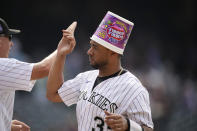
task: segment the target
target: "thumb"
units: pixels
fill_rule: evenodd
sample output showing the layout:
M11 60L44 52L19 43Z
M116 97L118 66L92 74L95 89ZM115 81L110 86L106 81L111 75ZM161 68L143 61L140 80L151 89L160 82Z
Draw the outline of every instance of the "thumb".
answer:
M75 21L65 30L72 32L70 33L74 34L75 28L76 30L77 22Z
M12 129L16 130L17 129L22 129L22 125L12 125Z
M105 110L104 111L105 115L109 116L110 115L112 114L110 113Z

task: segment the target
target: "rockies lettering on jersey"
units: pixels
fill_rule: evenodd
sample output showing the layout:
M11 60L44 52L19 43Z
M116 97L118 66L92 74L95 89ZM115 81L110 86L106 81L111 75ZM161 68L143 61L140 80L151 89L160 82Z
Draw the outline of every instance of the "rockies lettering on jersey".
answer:
M84 100L88 100L86 101L90 102L98 107L103 110L109 111L109 112L114 113L114 111L119 107L115 104L117 103L112 103L106 98L102 95L98 93L94 92L92 92L91 96L89 98L86 96L87 92L83 92L85 91L81 92L80 97L79 95L79 100L83 99ZM110 111L109 110L110 108Z

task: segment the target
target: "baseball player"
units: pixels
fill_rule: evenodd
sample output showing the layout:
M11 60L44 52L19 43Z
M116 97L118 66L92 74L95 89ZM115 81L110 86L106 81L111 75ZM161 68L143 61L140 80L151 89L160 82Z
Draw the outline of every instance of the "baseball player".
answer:
M131 30L131 28L123 22L131 23L111 12L108 12L104 19L99 26L95 34L91 37L90 48L87 52L89 56L90 65L96 69L78 74L75 78L64 82L64 79L62 74L66 58L73 50L76 44L74 36L74 33L77 23L73 22L67 30L63 30L63 36L57 48L57 55L50 70L47 83L47 96L50 101L57 102L64 102L68 106L73 104L77 104L76 111L79 131L144 131L153 131L153 124L151 116L150 104L149 99L149 95L147 91L136 77L130 72L122 67L120 59L124 49L119 49L118 43L114 44L109 43L122 40L124 45L128 38ZM102 39L98 38L101 33L102 35ZM103 38L103 34L107 34ZM113 18L115 17L120 19Z
M20 33L20 30L18 30L10 29L7 24L4 20L0 18L0 131L30 131L30 127L24 123L17 120L12 120L14 102L15 92L16 90L31 91L36 79L42 78L48 75L49 70L51 66L51 64L56 55L56 51L41 61L37 63L28 63L17 60L16 59L8 58L10 49L13 45L12 40L11 42L12 35Z

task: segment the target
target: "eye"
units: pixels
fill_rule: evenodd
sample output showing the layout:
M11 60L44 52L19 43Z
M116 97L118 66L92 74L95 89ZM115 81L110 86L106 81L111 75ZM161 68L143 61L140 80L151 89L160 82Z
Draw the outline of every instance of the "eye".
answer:
M94 44L92 44L92 48L95 49L97 49L97 46Z

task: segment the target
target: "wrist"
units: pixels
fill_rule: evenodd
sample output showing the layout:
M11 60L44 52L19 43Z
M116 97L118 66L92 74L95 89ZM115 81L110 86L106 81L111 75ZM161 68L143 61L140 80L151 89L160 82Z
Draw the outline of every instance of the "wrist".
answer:
M67 55L68 54L58 53L57 52L57 57L60 58L64 59Z
M130 122L128 118L126 118L127 122L127 126L128 125L126 130L124 131L130 131Z
M141 125L142 131L144 131L143 125L142 127Z
M137 123L136 122L129 119L128 118L129 122L128 120L128 127L130 124L130 128L129 128L125 131L144 131L143 127L142 127Z

